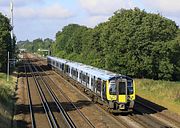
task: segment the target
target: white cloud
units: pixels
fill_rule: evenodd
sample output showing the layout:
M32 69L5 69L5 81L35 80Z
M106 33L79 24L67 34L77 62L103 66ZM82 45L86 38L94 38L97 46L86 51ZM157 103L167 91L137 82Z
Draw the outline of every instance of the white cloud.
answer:
M111 14L117 10L123 8L132 8L133 4L132 5L132 0L79 0L81 6L91 15L107 15Z
M180 17L179 19L180 15L179 17L180 11L180 1L178 0L141 0L138 2L142 4L140 5L143 5L145 9L151 12L159 13L164 16L173 20L176 21L177 24L180 25L180 19L179 21Z
M29 5L32 4L42 4L46 1L42 0L12 0L14 4L16 7ZM6 7L10 5L10 0L0 0L0 7Z
M24 6L32 4L42 4L46 1L42 0L12 0L14 1L14 5L17 6Z
M31 7L22 7L16 8L14 13L15 15L15 17L20 18L28 18L26 19L32 18L30 19L34 18L47 19L65 19L73 16L73 14L68 10L64 8L61 5L55 4L53 5L52 5L44 7L33 8Z
M144 6L149 7L156 9L158 9L160 11L167 13L175 13L180 12L180 1L178 0L141 0L142 4L144 4Z
M79 23L82 25L89 26L87 27L92 27L92 28L99 24L100 23L102 23L108 20L109 17L107 16L89 16L89 17L82 19Z

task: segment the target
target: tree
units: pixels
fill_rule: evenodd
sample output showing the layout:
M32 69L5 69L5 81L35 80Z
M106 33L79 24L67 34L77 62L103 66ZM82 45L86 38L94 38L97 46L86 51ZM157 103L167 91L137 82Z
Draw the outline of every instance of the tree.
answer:
M134 9L128 9L130 10L123 9L116 11L113 16L109 18L108 22L101 23L92 29L82 26L75 24L71 24L65 27L60 31L56 34L56 43L53 44L53 48L54 54L60 57L69 59L91 65L109 70L118 73L134 77L143 78L163 79L170 80L180 80L180 56L180 35L178 31L178 27L175 22L160 15L156 14L148 13L143 10L136 8Z
M82 40L84 34L88 29L87 27L78 25L76 24L69 24L69 25L64 27L62 30L62 32L59 31L56 35L56 42L53 47L54 47L54 52L58 52L59 50L63 50L67 53L69 54L74 53L79 54L81 52L83 43Z
M12 28L10 24L10 22L8 18L6 17L1 13L0 14L0 47L1 45L0 50L0 71L4 71L6 70L7 58L7 51L11 52L11 54L14 50L14 46L15 45L11 44L11 37L10 32Z
M37 52L39 48L40 49L44 49L48 50L52 47L50 46L55 42L51 39L47 38L43 40L44 39L39 38L32 41L32 42L28 40L24 41L20 41L16 44L18 44L18 48L23 48L30 52Z
M122 9L114 13L114 16L111 17L107 23L107 27L104 29L101 40L103 40L104 44L106 59L105 66L113 71L125 74L136 77L145 77L157 79L161 79L165 78L170 79L172 78L173 69L173 65L170 61L168 57L168 47L166 47L168 42L176 37L177 30L178 28L176 24L172 21L157 14L153 14L147 13L144 10L142 11L136 7L134 10L126 10ZM164 75L168 73L170 75Z

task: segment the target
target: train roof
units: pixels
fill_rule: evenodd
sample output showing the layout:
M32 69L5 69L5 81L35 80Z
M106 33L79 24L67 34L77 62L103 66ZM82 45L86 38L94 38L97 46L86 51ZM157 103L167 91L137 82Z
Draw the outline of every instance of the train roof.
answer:
M56 61L63 63L67 63L68 61L68 60L55 57L49 56L46 57Z
M128 77L123 75L114 73L106 70L104 70L91 66L76 62L75 62L68 60L55 57L49 56L47 57L51 59L52 59L58 62L65 63L71 67L75 68L76 69L80 70L93 76L97 76L96 77L101 79L104 80L109 80L119 77L123 77L123 78L125 77L129 79L132 79Z

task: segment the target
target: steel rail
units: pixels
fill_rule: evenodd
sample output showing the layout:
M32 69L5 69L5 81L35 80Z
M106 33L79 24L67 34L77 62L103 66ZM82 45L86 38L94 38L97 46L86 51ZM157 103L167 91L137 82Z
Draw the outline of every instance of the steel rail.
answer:
M41 101L46 114L49 124L51 128L54 128L53 124L51 120L51 118L49 114L49 109L47 108L49 108L46 103L45 97L43 97L42 92L39 86L40 86L36 78L33 70L30 65L29 63L28 66L30 70L34 80L36 84L38 93Z
M71 104L77 111L81 116L88 124L90 127L95 128L95 127L87 117L78 109L74 103L72 103L72 101L68 98L70 97L66 96L66 94L62 91L63 90L58 87L60 92L62 93L64 98L69 101L67 102L70 102ZM56 85L52 79L47 75L47 76L51 82L55 85ZM39 67L41 70L42 71L46 74L43 69L39 66ZM44 78L43 77L43 79L44 79ZM50 87L49 86L49 88L50 88ZM53 91L53 90L52 89L52 91Z
M32 128L36 128L35 119L33 111L32 102L31 93L29 85L29 80L28 79L26 65L24 61L24 69L26 76L26 80L27 86L28 90L27 88L28 92L29 106L30 113L31 121Z
M39 73L38 74L40 77L43 83L47 89L52 98L56 104L63 117L70 128L76 128L75 124L73 122L62 106L59 101L57 97L54 92L45 81L41 74ZM37 73L38 72L39 72L36 67L33 65L33 66Z
M152 107L146 105L138 101L135 101L135 103L137 103L144 107L149 109L150 110L155 112L156 113L157 113L163 117L167 118L167 119L172 121L178 125L179 126L180 126L180 122L179 122L176 120L164 114L159 112L159 111Z

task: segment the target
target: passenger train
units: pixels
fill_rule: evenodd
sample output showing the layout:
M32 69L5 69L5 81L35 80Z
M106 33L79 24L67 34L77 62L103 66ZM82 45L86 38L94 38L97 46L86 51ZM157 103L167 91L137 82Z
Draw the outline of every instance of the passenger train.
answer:
M108 110L112 112L129 112L133 110L135 97L135 84L132 78L129 77L124 75L113 73L112 72L100 69L80 63L75 62L63 59L50 56L48 56L47 59L48 66L49 66L58 71L62 73L80 85L84 88L85 92L89 92L88 93L93 100L98 102L108 107Z

